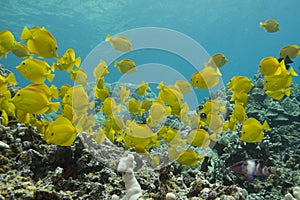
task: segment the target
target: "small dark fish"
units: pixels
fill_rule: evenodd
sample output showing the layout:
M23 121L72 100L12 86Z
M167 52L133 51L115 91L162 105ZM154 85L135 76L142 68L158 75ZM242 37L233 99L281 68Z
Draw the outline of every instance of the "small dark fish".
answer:
M275 170L267 167L264 162L265 161L257 159L253 159L251 160L241 161L236 163L229 168L231 171L245 175L247 180L249 181L253 181L254 177L255 176L259 177L266 178L271 174L275 174Z
M288 54L285 59L284 57L284 60L284 61L287 71L290 67L290 65L288 65L294 62L289 58ZM281 62L283 59L283 58L279 58L278 60L277 58L278 62Z

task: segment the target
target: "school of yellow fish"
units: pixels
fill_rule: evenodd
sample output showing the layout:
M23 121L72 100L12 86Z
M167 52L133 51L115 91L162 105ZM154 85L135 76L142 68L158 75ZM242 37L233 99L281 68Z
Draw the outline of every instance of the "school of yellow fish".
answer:
M216 99L207 100L191 118L188 114L190 110L188 105L184 100L184 95L192 91L192 86L196 89L209 89L218 85L222 75L219 69L229 61L222 53L215 54L205 63L203 69L191 75L190 82L183 80L179 80L173 85L165 85L162 80L158 85L159 92L156 100L145 99L141 102L131 96L132 92L143 97L147 93L148 83L142 81L135 91L130 91L123 83L118 89L119 99L114 99L105 83L105 76L110 74L106 62L100 58L98 65L94 69L94 78L96 82L94 89L94 96L102 102L101 107L97 112L102 112L106 118L100 124L96 124L94 117L90 111L95 109L94 103L89 101L88 95L85 89L88 77L84 70L80 68L81 58L75 56L75 51L71 48L67 49L61 57L57 53L57 43L55 37L44 27L35 26L30 28L25 26L20 37L20 41L16 41L14 35L8 30L0 30L0 57L6 57L9 52L22 59L19 65L15 67L22 76L32 83L19 90L13 97L8 89L8 84L17 84L14 74L10 74L6 77L0 76L0 97L1 123L6 126L11 122L16 122L34 125L47 143L62 146L71 146L79 133L85 132L93 137L96 142L101 143L107 138L112 142L121 144L126 149L131 149L138 153L143 153L151 157L153 166L159 165L159 157L149 155L150 148L157 147L163 143L168 144L168 152L170 160L176 160L183 165L195 166L199 161L203 161L203 155L198 155L197 148L208 148L212 142L217 142L218 135L229 129L235 132L238 122L242 125L240 132L240 141L253 143L261 141L264 137L264 130L271 130L266 120L262 125L256 118L247 118L245 107L247 104L249 92L254 86L250 79L244 76L235 76L227 83L228 91L233 92L230 101L234 102L234 109L228 120L224 120L226 109L224 103ZM299 45L290 45L281 49L279 59L271 56L261 60L258 72L264 75L264 91L271 98L278 100L290 95L290 86L293 76L298 76L292 67L288 71L285 62L286 58L293 59L300 55ZM130 40L122 36L113 36L107 35L105 41L109 42L112 48L117 51L128 52L132 50L132 45ZM186 125L193 128L185 139L179 131L163 124L166 116L176 116ZM66 85L62 85L59 90L55 85L47 86L55 77L55 70L60 71L66 71L70 74L70 78L77 86ZM113 63L121 74L137 73L136 63L129 59L123 59ZM134 120L123 121L121 113L124 108L133 115L142 116L145 112L148 116L144 124L138 123ZM259 24L268 32L275 32L280 29L277 20L268 20ZM61 113L54 121L38 120L35 115L52 112L56 112L61 108ZM46 61L50 58L55 59L54 63L50 64ZM154 133L152 127L161 127ZM181 148L186 146L194 148Z

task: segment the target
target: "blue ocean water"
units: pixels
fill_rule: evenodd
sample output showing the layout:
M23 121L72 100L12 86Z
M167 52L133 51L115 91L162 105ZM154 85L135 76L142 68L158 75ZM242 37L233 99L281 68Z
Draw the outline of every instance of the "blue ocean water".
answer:
M24 26L45 26L56 38L58 45L58 54L62 55L67 48L73 48L78 56L84 60L95 47L105 40L107 33L114 35L131 29L145 27L158 27L172 29L190 37L199 43L210 55L221 52L230 60L221 70L223 82L227 83L233 75L244 75L252 78L258 69L259 61L266 56L278 56L280 48L292 44L299 44L300 20L299 6L300 2L296 0L283 1L277 0L246 0L242 1L234 0L190 0L186 1L178 0L163 0L159 1L151 0L118 0L113 1L95 0L84 1L80 0L59 0L39 1L12 0L0 2L0 30L11 30L18 40ZM159 63L173 67L187 67L183 70L187 80L194 71L189 69L188 64L185 60L169 53L164 53L160 51L150 50L146 52L133 52L130 58L134 58L137 64L154 63ZM6 67L14 72L20 85L23 86L29 83L14 69L22 60L9 53L8 58L2 58L0 62ZM275 33L267 33L259 26L259 22L274 18L279 22L281 30ZM57 73L53 83L59 85L66 83L72 84L66 72ZM294 68L299 74L300 58L294 60ZM118 81L116 77L110 76L109 81ZM300 77L295 77L294 82L300 83ZM112 71L116 70L110 65Z

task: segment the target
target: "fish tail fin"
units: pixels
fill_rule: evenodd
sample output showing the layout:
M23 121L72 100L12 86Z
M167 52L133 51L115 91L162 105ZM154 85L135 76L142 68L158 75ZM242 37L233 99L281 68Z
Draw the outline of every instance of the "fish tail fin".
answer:
M57 87L55 85L51 85L50 88L49 88L52 94L52 97L56 99L58 99L59 93Z
M106 42L110 41L111 37L110 34L108 34L105 39Z
M291 93L291 88L289 88L285 90L285 95L289 97Z
M211 140L215 142L217 142L217 135L218 134L214 133L210 135L209 138ZM223 127L222 128L223 130Z
M114 67L117 67L119 64L119 62L117 61L114 62Z
M298 75L294 70L292 66L289 72L290 75L293 76L298 76Z
M27 27L28 26L24 26L23 31L22 31L20 39L26 41L29 39L32 39L33 38L32 34Z
M157 88L161 90L164 86L164 84L162 80L157 87Z
M263 124L263 129L266 130L270 131L270 127L267 121L265 120Z
M50 72L47 76L47 80L50 82L52 82L52 81L55 76L55 74L50 74Z
M117 107L117 110L120 114L121 110L121 105L120 103Z
M75 59L75 66L79 67L81 63L81 57L79 57Z
M49 106L51 110L54 110L52 111L57 112L60 105L60 103L58 102L50 102Z
M15 77L13 73L10 73L7 77L6 79L7 83L15 85L17 84L16 81Z
M260 27L263 27L265 25L263 24L265 23L261 22L259 23Z
M217 66L216 69L217 75L222 76L222 74Z

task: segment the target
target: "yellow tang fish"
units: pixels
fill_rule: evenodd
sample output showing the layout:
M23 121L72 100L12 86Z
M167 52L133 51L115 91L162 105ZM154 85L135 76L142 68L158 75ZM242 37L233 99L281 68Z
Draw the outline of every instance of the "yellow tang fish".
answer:
M22 58L27 57L31 55L29 52L28 48L26 46L19 42L15 42L15 43L12 50L11 51L13 54L20 58Z
M174 85L176 88L180 90L182 94L186 94L192 91L190 83L184 80L177 80Z
M17 83L15 77L13 73L11 73L6 77L2 77L4 76L0 75L0 94L4 94L7 90L7 85L10 84L16 85Z
M200 105L199 108L199 113L205 113L207 115L210 113L221 114L225 114L226 112L226 107L219 101L221 100L215 99L209 99L211 100L206 100L204 104L205 105Z
M135 62L129 59L124 59L120 61L118 61L120 62L116 61L115 60L114 67L118 67L118 71L121 73L126 74L130 74L136 72L137 72L136 66Z
M64 70L70 72L71 72L74 66L79 67L81 62L81 58L79 57L76 58L75 56L75 52L72 48L68 48L70 49L67 49L63 56L62 56L58 58L56 63L53 63L54 67L58 69L58 71L60 71Z
M84 113L88 111L89 109L93 109L94 105L94 103L93 102L89 102L89 98L87 93L83 87L82 85L78 85L73 87L71 97L72 95L72 105L74 110L73 111L77 113Z
M101 59L98 65L95 67L93 72L95 80L96 80L97 83L99 79L105 75L109 74L110 72L108 71L108 67L105 61Z
M148 87L148 83L145 83L143 80L139 86L136 91L137 93L138 94L142 96L145 95Z
M298 76L298 75L294 70L292 67L289 72L287 71L285 71L278 75L274 75L266 76L264 78L264 90L270 90L274 91L276 90L283 89L288 86L292 83L292 76Z
M149 116L147 119L147 124L150 126L158 126L158 123L164 120L165 116L166 115L170 115L171 111L171 108L169 107L166 109L163 102L158 100L153 102L150 109Z
M10 31L6 30L1 30L0 33L0 58L1 58L3 54L6 59L6 57L7 53L13 49L15 42L14 36L13 35Z
M276 20L272 20L272 19L270 20L266 20L265 22L261 22L259 23L261 28L262 26L266 32L276 32L280 30L280 28L279 24Z
M46 79L50 82L52 81L55 75L53 74L51 74L51 70L53 71L54 69L50 67L46 61L34 59L35 58L28 58L20 63L16 68L21 74L23 76L30 81L34 83L38 83L39 84L44 83L45 79Z
M108 34L105 40L105 41L110 42L111 46L116 50L124 52L132 51L131 44L130 40L122 36L116 36L112 37Z
M200 71L193 74L192 75L190 79L190 81L191 85L197 89L209 89L214 87L219 84L220 79L219 77L221 76L220 72L216 70L212 67L206 67L202 70L200 70Z
M86 72L81 68L78 68L74 70L71 70L70 75L71 80L78 84L83 85L87 85L87 78L88 80Z
M234 90L232 91L238 92L243 91L247 93L254 87L254 85L248 77L244 76L234 76L227 85L228 87L229 85L229 91Z
M219 134L223 131L224 122L222 118L217 114L215 113L209 113L206 117L206 119L204 121L208 126L210 130Z
M291 88L284 88L280 89L272 91L266 91L266 94L270 97L276 100L281 100L285 95L289 97L291 92Z
M243 90L239 92L235 92L233 93L231 98L230 101L235 101L236 105L238 103L243 105L245 107L248 100L248 94Z
M112 115L108 117L106 121L106 126L104 127L108 130L112 129L116 132L122 132L126 127L122 117L120 116L118 116Z
M41 28L37 26L32 27L30 30L25 26L21 34L21 40L24 40L27 44L29 51L39 56L39 57L48 58L58 57L57 54L57 45L56 40L50 32L43 27Z
M252 143L259 142L263 139L264 135L263 129L264 130L270 130L270 128L267 122L268 121L264 121L263 125L257 120L254 118L249 118L243 123L242 128L240 140L246 142Z
M77 134L77 132L75 128L72 124L67 118L61 116L59 117L47 127L46 132L43 137L48 144L53 144L61 146L68 146L72 145L76 138Z
M151 100L147 99L146 99L142 101L141 104L141 108L146 112L150 109L153 103Z
M1 124L4 126L8 126L9 121L8 116L5 110L1 110Z
M95 92L94 93L95 97L101 100L103 100L109 96L109 89L105 86L101 89L100 90L97 86L95 89Z
M115 100L113 98L109 97L107 98L105 98L104 102L103 102L101 110L102 110L104 114L109 116L115 113L116 111L121 112L121 104L117 106Z
M197 165L198 161L203 162L204 158L204 156L200 156L193 150L189 149L185 151L175 160L181 164L186 165L192 167L196 165Z
M221 53L217 53L210 57L209 61L206 64L205 62L205 66L216 67L220 68L221 67L225 65L229 60L225 57L225 55Z
M51 85L50 88L45 84L43 83L41 84L35 84L27 85L25 88L28 90L32 90L34 91L44 93L48 98L50 102L52 98L57 99L58 99L58 91L56 86L55 85Z
M259 68L258 72L263 74L264 75L272 75L276 73L276 74L280 73L279 66L283 64L284 66L284 60L279 63L277 59L274 57L270 56L270 57L263 58L260 62Z
M127 120L126 125L125 135L124 138L125 144L125 148L127 148L131 146L135 147L136 151L138 150L137 154L138 153L144 153L146 152L146 148L150 148L154 145L158 145L160 143L157 139L157 134L152 132L152 130L145 124L136 124L135 121L131 121Z
M186 101L185 103L181 105L181 109L180 113L179 117L180 115L180 119L184 124L188 125L190 124L190 120L188 115L189 109L189 107Z
M52 110L55 112L57 111L60 104L59 102L50 102L48 98L44 93L24 88L17 92L13 98L8 101L10 101L14 104L16 108L30 114L42 114Z
M291 45L290 45L283 47L280 51L279 59L281 58L286 59L287 56L291 59L298 57L300 54L300 47L298 45L294 44Z
M175 87L168 86L164 86L163 80L162 83L161 81L157 87L160 91L158 97L159 95L159 99L161 99L167 104L170 106L177 107L179 108L179 111L177 115L179 115L181 106L182 103L184 98L183 95L179 89Z
M217 141L215 133L210 135L206 130L200 128L198 129L197 129L190 131L189 136L188 134L187 142L192 145L196 147L200 147L205 148L209 147L211 140L216 142Z
M126 104L128 111L133 114L138 114L140 113L141 115L144 111L141 107L141 103L139 102L134 98L130 98Z
M233 111L232 114L236 122L241 122L241 123L245 121L246 116L246 112L242 103L236 103Z
M125 84L123 85L122 86L119 91L119 95L120 97L121 103L125 103L126 99L128 98L130 94L130 90L128 89L127 91L126 86Z
M71 85L67 84L65 84L61 86L59 90L59 96L62 100L64 97L64 96L68 90L70 87L71 89Z

